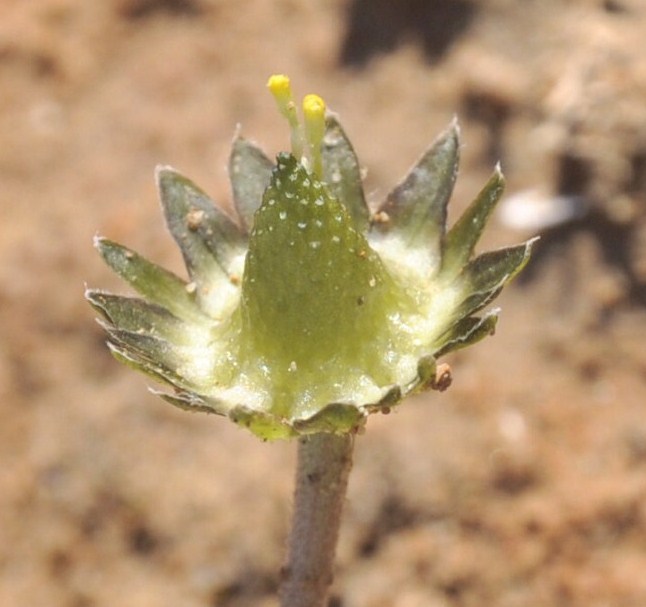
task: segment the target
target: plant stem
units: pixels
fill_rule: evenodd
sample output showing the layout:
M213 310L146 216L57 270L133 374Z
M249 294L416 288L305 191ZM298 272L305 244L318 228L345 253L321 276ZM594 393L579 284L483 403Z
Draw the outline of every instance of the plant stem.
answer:
M292 529L289 537L287 559L283 572L281 591L281 607L324 607L333 576L333 566L343 504L345 498L349 474L352 464L353 436L321 433L299 439Z

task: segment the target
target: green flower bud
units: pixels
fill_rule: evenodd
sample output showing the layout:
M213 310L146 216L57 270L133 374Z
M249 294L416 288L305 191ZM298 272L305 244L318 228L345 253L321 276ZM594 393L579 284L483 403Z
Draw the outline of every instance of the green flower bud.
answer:
M280 153L274 166L258 147L239 137L234 141L229 169L237 218L228 217L195 184L168 167L157 169L158 183L167 226L183 253L189 280L181 279L122 246L102 238L96 244L105 261L143 297L133 299L90 289L86 297L101 315L114 357L172 387L160 396L181 408L223 414L266 440L316 432L356 433L371 412L388 411L410 393L444 386L437 383L437 357L473 343L493 332L498 311L477 315L526 264L533 241L474 257L474 249L489 216L502 193L504 183L499 168L455 225L446 231L446 209L457 174L459 141L456 123L440 136L374 214L366 205L357 157L337 118L326 114L322 99L309 95L304 103L305 129L298 122L287 77L270 78L269 86L292 129L293 154Z

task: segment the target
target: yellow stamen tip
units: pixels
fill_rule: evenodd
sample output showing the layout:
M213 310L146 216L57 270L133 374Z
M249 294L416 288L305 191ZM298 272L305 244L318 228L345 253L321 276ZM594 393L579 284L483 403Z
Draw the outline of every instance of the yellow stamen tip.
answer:
M281 75L272 75L268 80L267 85L277 104L279 110L289 123L291 132L292 152L296 158L300 158L303 150L303 145L301 129L298 119L295 105L292 98L292 93L290 80L288 76L280 74Z
M267 86L272 94L277 100L282 99L291 100L292 95L291 92L291 86L290 79L288 76L280 74L275 74L270 77L267 83Z
M314 94L308 94L303 100L303 109L305 133L305 137L308 148L311 164L311 168L316 175L322 177L322 168L321 145L325 132L325 119L326 105L322 98Z
M306 120L312 120L317 121L324 117L326 109L326 105L323 99L319 96L315 94L307 94L303 100L303 112Z
M285 75L272 75L267 82L267 86L274 97L280 112L289 119L291 119L290 122L294 120L295 107L292 98L292 91L289 77Z

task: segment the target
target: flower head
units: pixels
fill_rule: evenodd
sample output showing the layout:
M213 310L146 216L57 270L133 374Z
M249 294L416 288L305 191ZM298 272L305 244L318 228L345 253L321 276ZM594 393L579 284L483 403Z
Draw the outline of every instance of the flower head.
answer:
M336 116L327 112L322 98L309 94L303 101L303 121L299 120L287 76L273 76L267 84L291 129L292 153L280 153L273 164L256 145L239 136L233 141L229 170L237 217L230 218L193 183L168 166L157 168L157 180L167 225L182 252L188 273L186 281L117 243L98 237L96 245L107 264L141 294L139 298L119 296L96 290L87 291L87 299L100 313L114 357L172 387L159 395L181 408L225 415L266 440L319 432L352 433L362 426L370 412L387 411L410 393L436 387L436 359L448 352L470 344L493 332L497 319L497 310L478 315L527 262L532 242L474 256L475 245L504 187L503 177L498 168L462 217L447 231L446 209L457 175L460 133L455 123L442 133L374 213L365 202L358 159Z

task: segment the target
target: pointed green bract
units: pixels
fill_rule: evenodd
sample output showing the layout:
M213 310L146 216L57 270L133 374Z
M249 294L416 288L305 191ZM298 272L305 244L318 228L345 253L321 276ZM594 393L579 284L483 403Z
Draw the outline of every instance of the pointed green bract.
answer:
M85 298L113 325L128 330L165 339L180 344L190 343L190 325L181 320L159 305L149 303L142 299L118 296L98 291L88 291Z
M495 251L484 253L464 266L458 279L463 285L464 298L456 308L457 318L463 318L478 311L493 301L508 282L520 271L528 261L533 240L518 246L506 248Z
M474 344L488 336L493 335L498 319L498 311L494 310L481 318L473 317L464 318L455 325L445 337L441 346L435 353L436 356L443 356L451 352L468 346Z
M190 180L168 167L158 167L157 176L161 200L169 229L181 249L191 277L208 288L217 287L220 267L228 276L235 272L234 265L240 255L244 253L246 242L239 229L234 222L215 206L212 200Z
M105 325L111 343L123 353L129 355L133 361L157 369L159 373L169 380L183 387L193 384L195 377L185 377L181 370L184 363L182 354L179 348L175 348L167 341L156 337Z
M431 272L440 268L443 242L446 227L447 205L451 195L457 174L459 151L459 130L455 122L436 140L413 167L405 178L387 197L379 211L386 214L387 221L376 223L377 229L399 239L408 248L425 251L426 261Z
M142 295L150 301L169 310L173 314L181 318L195 322L205 321L204 315L196 304L194 296L187 287L187 283L172 273L154 264L135 252L123 246L104 238L96 238L95 245L108 265Z
M462 271L464 278L468 283L473 292L480 292L498 287L512 279L524 266L528 261L534 239L521 245L501 249L482 254L467 264Z
M206 314L215 319L222 319L228 317L237 303L238 285L241 280L246 244L246 237L241 230L226 214L216 207L210 198L188 179L168 167L158 167L156 172L160 197L168 228L181 249L191 281L189 288L192 288L196 301Z
M226 408L218 406L219 405L204 400L191 392L179 391L174 394L171 394L155 390L151 390L152 393L169 403L183 410L191 412L198 412L211 413L219 415L226 415Z
M108 340L108 346L111 353L116 360L135 370L143 373L159 382L164 383L176 388L181 386L184 382L184 379L167 368L161 363L157 361L151 361L134 354L131 350L112 340Z
M490 215L501 196L504 190L505 180L498 166L494 173L477 197L453 226L447 234L442 267L442 272L456 273L469 261Z
M335 116L329 114L326 119L326 129L321 151L323 160L323 177L332 195L345 206L352 218L355 229L363 233L367 232L369 221L369 210L365 200L362 183L361 170L358 159L352 146L343 129Z
M264 191L268 185L273 167L273 163L257 145L237 135L233 142L229 163L229 175L231 182L234 205L238 213L244 229L248 232L252 226L254 213L260 206Z

